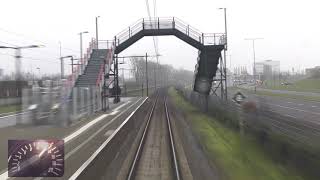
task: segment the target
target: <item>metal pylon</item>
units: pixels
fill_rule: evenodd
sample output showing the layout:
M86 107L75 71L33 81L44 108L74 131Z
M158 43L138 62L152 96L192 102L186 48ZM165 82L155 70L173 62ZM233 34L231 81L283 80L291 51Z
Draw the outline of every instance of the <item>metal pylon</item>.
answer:
M213 94L219 97L223 100L227 100L228 96L227 91L227 78L226 61L226 51L225 49L223 50L224 56L221 56L219 60L219 65L220 65L217 71L216 75L219 75L218 79L217 76L213 79L213 84L214 84L212 88L211 89L211 94ZM221 91L218 91L219 90Z

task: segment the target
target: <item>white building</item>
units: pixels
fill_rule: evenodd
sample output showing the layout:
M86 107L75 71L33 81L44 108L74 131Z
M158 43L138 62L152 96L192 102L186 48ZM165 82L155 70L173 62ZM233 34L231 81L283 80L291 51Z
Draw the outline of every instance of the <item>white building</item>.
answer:
M259 75L266 75L272 73L273 75L281 73L280 72L280 61L267 60L260 62L256 62L256 74Z
M0 68L0 81L4 75L4 70Z

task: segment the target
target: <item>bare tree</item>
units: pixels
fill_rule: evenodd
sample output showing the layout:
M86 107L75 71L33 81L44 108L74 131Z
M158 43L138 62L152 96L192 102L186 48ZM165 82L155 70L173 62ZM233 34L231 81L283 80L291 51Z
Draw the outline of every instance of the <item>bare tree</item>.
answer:
M188 70L182 69L175 69L173 66L165 64L159 64L155 62L151 61L148 61L148 80L151 86L153 86L153 84L162 85L184 85L182 86L190 85L192 84L193 76L193 72ZM140 84L145 83L146 76L146 69L145 58L134 57L130 59L130 64L132 69L131 72L133 75L137 83Z

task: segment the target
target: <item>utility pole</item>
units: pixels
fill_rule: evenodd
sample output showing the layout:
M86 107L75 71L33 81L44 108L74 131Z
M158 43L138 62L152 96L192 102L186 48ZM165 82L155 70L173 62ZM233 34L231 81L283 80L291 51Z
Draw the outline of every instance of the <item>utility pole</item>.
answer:
M145 55L131 56L123 56L119 57L117 56L114 58L124 58L122 59L126 58L130 58L134 57L145 58L146 68L146 76L147 92L147 96L148 94L148 83L149 85L148 78L148 74L147 76L148 72L148 64L147 60L148 62L147 58L149 57L153 57L162 56L158 54L156 55L149 55L146 53ZM116 69L118 68L114 65L114 68ZM120 63L117 63L117 60L116 63L113 64L118 64ZM116 70L115 71L116 73Z
M155 87L154 87L156 91L156 84L157 86L156 79L156 64L154 67L154 77Z
M15 79L18 81L19 80L21 80L21 56L22 58L21 53L21 49L16 49L15 54L16 61L15 62L16 75ZM39 71L40 73L40 70Z
M60 54L59 52L60 56L60 59L61 63L60 61L61 65L61 79L65 78L64 77L64 62L62 56L61 46L61 42L59 40L59 45L60 49L59 47L60 51L59 50Z
M114 65L115 67L115 83L116 87L115 88L116 92L115 96L114 103L116 103L120 102L119 91L119 79L118 64L118 55L116 55L115 58L116 61Z
M146 79L147 93L147 97L148 95L148 65L147 60L148 56L147 52L145 57L146 67Z
M229 60L230 68L229 66L230 70L230 72L232 68L231 61L231 55L229 55Z
M72 74L74 71L74 67L75 63L74 65L74 59L72 55L71 58L71 64Z
M244 40L248 40L252 41L253 51L253 57L254 61L253 68L254 84L254 91L256 94L256 64L255 59L256 59L255 55L256 57L255 52L255 40L259 40L264 38L247 38Z

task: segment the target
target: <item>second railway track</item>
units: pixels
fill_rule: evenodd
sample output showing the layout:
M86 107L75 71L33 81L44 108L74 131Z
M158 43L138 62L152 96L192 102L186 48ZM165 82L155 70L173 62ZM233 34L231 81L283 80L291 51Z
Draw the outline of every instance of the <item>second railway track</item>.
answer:
M171 127L170 117L166 101L166 93L160 90L152 106L145 126L137 149L128 174L127 179L130 180L137 179L135 180L164 179L168 180L173 179L180 180L179 166L178 164L174 138L173 137L173 133Z

